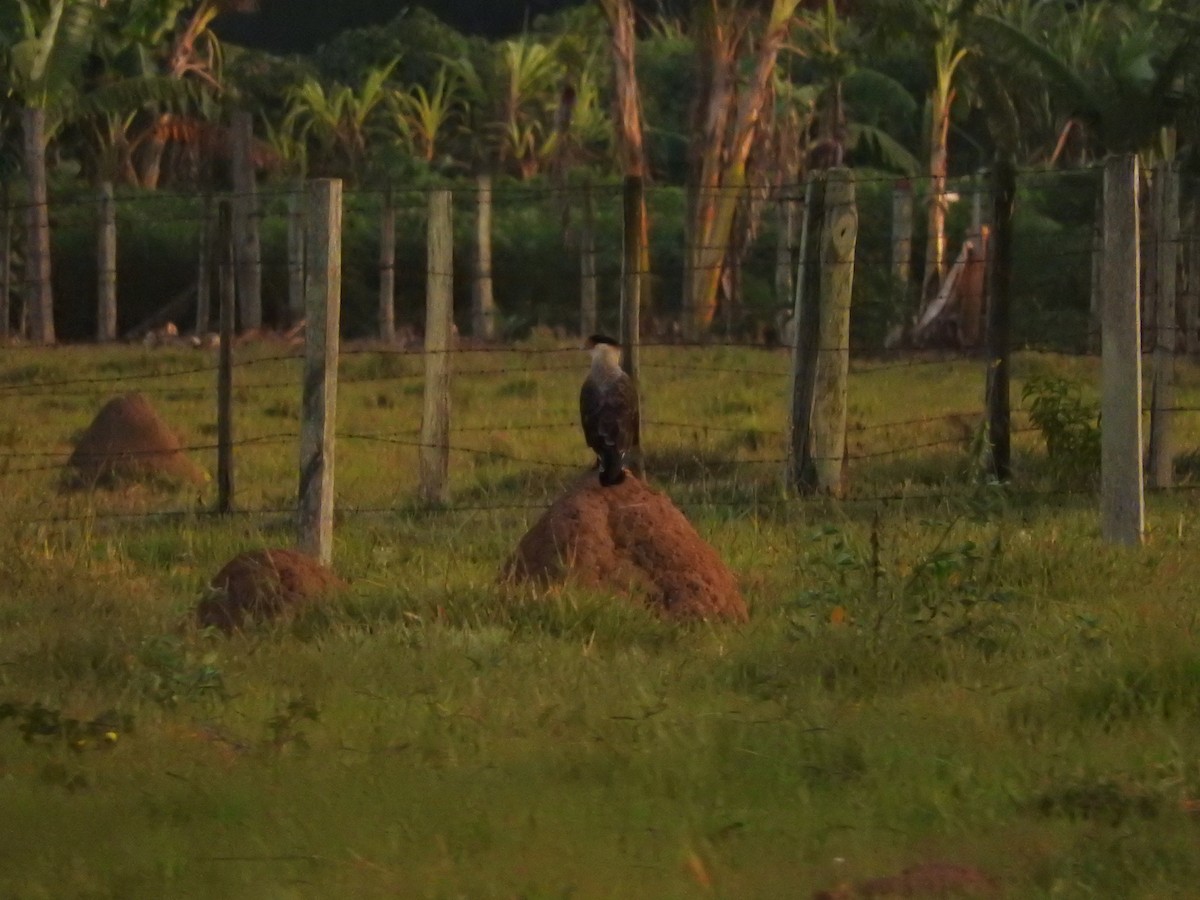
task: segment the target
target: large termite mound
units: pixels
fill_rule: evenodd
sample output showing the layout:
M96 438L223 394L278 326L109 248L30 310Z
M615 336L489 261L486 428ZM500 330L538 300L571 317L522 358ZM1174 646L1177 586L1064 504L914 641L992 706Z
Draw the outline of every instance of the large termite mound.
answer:
M629 474L621 484L602 488L593 472L572 484L527 532L503 569L506 582L552 584L566 581L634 596L669 618L747 620L747 609L733 574L669 499Z
M155 481L177 484L203 484L209 477L183 450L179 440L142 394L130 393L108 401L79 438L68 462L67 487L119 486L130 482Z
M346 585L329 569L307 555L289 549L263 549L243 553L230 560L212 579L209 592L201 601L197 609L197 618L201 626L212 626L226 632L232 632L251 622L273 620L325 599Z

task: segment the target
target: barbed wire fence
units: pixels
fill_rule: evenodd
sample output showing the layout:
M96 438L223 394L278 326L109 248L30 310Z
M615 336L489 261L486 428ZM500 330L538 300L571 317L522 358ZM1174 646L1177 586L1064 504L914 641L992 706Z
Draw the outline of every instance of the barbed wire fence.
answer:
M789 454L787 404L791 374L787 351L764 346L763 336L726 328L717 341L689 342L652 321L643 331L642 383L645 394L650 474L679 487L683 504L704 502L686 490L688 479L698 479L706 466L720 473L754 472L746 492L720 492L720 503L741 502L752 494L755 507L830 502L823 494L766 490L766 486L781 483L794 458ZM569 432L579 428L570 411L583 366L577 347L561 345L565 330L542 336L548 345L483 344L466 335L443 350L427 350L421 312L414 300L398 317L412 328L388 344L349 344L344 349L338 389L371 391L383 412L395 408L388 391L425 391L425 361L437 353L450 357L455 383L493 384L500 379L550 379L571 398L551 419L486 424L457 414L443 441L424 440L419 419L401 428L341 428L335 436L347 453L382 447L396 459L430 451L446 456L448 471L465 459L496 461L519 473L573 473L586 468L586 450L560 458L472 440L497 432L526 434ZM964 476L958 491L943 478L916 489L901 475L891 489L869 478L859 487L856 471L886 461L942 453L947 475L958 474L968 452L991 437L983 426L986 373L992 363L975 348L945 347L889 354L862 353L850 342L819 346L817 350L846 355L850 361L848 396L870 391L870 378L904 369L909 373L936 372L951 365L975 365L979 373L979 407L921 414L918 399L911 411L878 420L850 417L845 426L846 447L838 461L848 472L840 503L867 503L946 499L970 493L972 481ZM1157 224L1172 204L1156 199L1149 220L1158 227L1119 238L1135 248L1138 262L1153 255L1156 286L1179 276L1171 297L1176 306L1168 317L1155 294L1144 291L1138 351L1164 355L1172 368L1174 349L1193 350L1197 340L1196 296L1200 287L1195 206L1196 184L1180 189L1188 199L1182 219L1173 228ZM262 337L238 345L234 394L242 403L270 394L275 416L297 426L238 434L232 443L239 453L272 451L296 461L304 348L297 332L289 341ZM42 403L105 397L132 388L166 402L202 404L213 398L213 387L196 382L217 376L218 365L205 356L202 362L170 369L148 358L146 371L70 378L37 378L36 369L4 373L0 398ZM668 376L697 381L724 377L761 385L779 399L777 421L772 428L674 416L656 401L655 380ZM408 227L429 227L429 191L378 190L348 192L343 203L353 228L361 231L386 196ZM1078 284L1101 285L1108 244L1097 243L1089 226L1045 253ZM529 498L467 489L430 507L443 514L543 509L553 495L531 491ZM396 270L393 291L412 297L435 277L458 277L469 268L468 283L485 275L464 259L470 240L461 227L452 230L456 258L449 263ZM66 471L70 451L60 447L21 447L0 452L0 482ZM612 215L609 230L600 232L594 277L608 286L601 304L601 322L620 324L613 294L621 285L621 234ZM854 277L885 281L896 273L896 240L914 242L912 237L880 236L876 227L853 262ZM229 511L241 516L296 518L295 477L285 488L250 490ZM528 215L563 202L563 189L520 189L493 191L493 200ZM203 198L181 194L173 200L187 204L187 215L158 217L160 226L181 225L196 228L197 259L213 257L211 249L200 250L202 229L211 227ZM425 507L413 495L381 503L364 498L337 504L337 515L415 513ZM86 518L188 518L215 514L207 504L199 502L186 508L145 511L87 511ZM259 220L281 230L297 226L295 191L259 192L275 212ZM1097 498L1092 486L1021 486L1008 487L1010 496ZM1152 410L1159 416L1200 411L1200 407L1178 402L1155 387L1146 403L1138 403L1138 420ZM341 265L387 265L383 255L346 244ZM303 260L273 258L262 269L278 273L277 283L291 284ZM1024 342L1025 348L1086 353L1090 327L1085 325L1074 345L1051 347ZM590 186L592 200L619 203L624 185ZM1076 174L1093 189L1079 204L1098 206L1099 172L1089 170ZM982 200L971 207L984 210L991 206L991 190L983 179L970 184ZM1039 430L1018 410L1012 434L1031 437ZM760 280L769 281L761 270L774 265L778 254L771 251L752 258ZM698 452L721 433L732 437L723 454ZM184 445L184 452L214 453L216 441L204 440ZM43 522L77 521L79 513L47 510ZM1064 283L1061 271L1040 285L1027 279L1025 284L1048 291ZM568 297L586 292L580 267ZM1034 185L1050 176L1037 171L1017 176ZM81 196L65 202L86 210L96 199ZM469 188L455 213L465 207L469 215L475 197ZM10 293L19 294L20 269L9 276ZM687 444L667 439L675 434L704 436ZM878 178L889 193L906 187ZM1168 489L1174 483L1155 478L1150 487ZM789 248L794 285L797 249ZM789 200L802 196L804 185L794 185ZM748 362L729 365L729 350ZM1099 303L1091 302L1092 319L1100 319ZM289 299L286 309L293 318L299 307ZM148 330L163 344L171 336ZM755 451L740 459L738 448ZM777 297L767 309L779 310Z

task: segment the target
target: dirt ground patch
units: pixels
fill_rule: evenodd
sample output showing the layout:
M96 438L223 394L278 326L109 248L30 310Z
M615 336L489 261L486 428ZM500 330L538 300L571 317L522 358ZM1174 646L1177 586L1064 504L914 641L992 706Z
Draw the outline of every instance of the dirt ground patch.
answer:
M896 875L880 877L817 892L813 896L813 900L859 900L863 898L905 898L994 897L998 891L998 885L992 877L975 868L942 862L924 862L906 869Z
M228 562L210 582L211 590L201 601L197 609L197 618L201 627L214 626L228 633L250 622L273 620L321 600L345 587L344 583L326 567L302 553L288 549L263 549L240 554Z
M528 531L503 569L503 579L510 583L559 583L567 581L637 597L668 618L746 620L749 613L735 578L713 548L703 540L670 499L631 475L618 485L601 487L593 471L573 483Z
M69 460L65 486L69 488L115 487L125 483L161 481L174 484L204 484L208 479L206 472L185 454L178 438L141 393L132 393L111 399L102 408L78 440Z

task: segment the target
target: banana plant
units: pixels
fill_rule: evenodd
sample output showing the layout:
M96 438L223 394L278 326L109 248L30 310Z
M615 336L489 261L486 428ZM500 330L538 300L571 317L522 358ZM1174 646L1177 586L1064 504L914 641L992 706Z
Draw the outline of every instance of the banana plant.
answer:
M311 141L322 154L323 166L337 168L339 160L352 176L359 172L365 159L369 137L376 127L379 112L385 108L390 94L387 82L398 61L394 60L387 64L367 71L362 87L357 91L345 85L335 84L328 89L317 79L310 77L290 91L287 98L288 108L281 127L307 141Z
M388 110L398 132L405 136L414 153L428 163L435 159L440 145L440 139L467 110L465 91L460 70L448 62L443 62L436 75L432 87L428 90L422 85L413 85L406 91L393 91L388 98Z

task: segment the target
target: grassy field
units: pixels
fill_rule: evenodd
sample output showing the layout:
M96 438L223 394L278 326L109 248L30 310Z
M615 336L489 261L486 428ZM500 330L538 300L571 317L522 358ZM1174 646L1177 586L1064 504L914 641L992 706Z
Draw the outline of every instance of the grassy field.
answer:
M984 367L975 361L855 361L851 370L850 498L840 503L792 498L781 488L786 357L759 349L645 349L645 434L651 483L669 493L738 574L753 615L748 626L672 626L618 600L569 590L541 596L503 594L495 575L525 529L589 458L575 423L581 352L534 344L519 352L465 354L456 359L451 509L423 510L414 503L421 358L362 350L345 354L339 400L337 569L352 585L331 607L231 638L193 628L190 615L208 580L235 552L291 543L300 365L280 347L238 350L236 516L211 517L212 489L70 495L56 491L71 441L110 395L142 389L206 468L216 467L213 357L184 350L5 350L0 378L0 898L576 897L799 897L937 862L988 874L998 896L1018 898L1192 898L1200 881L1200 607L1191 574L1200 571L1200 510L1190 489L1150 496L1148 545L1130 552L1100 542L1096 499L1083 480L1065 481L1019 413L1013 488L987 487L971 474ZM1019 355L1016 387L1038 373L1068 377L1094 396L1096 360ZM1179 405L1200 406L1200 370L1182 368ZM1200 412L1180 416L1179 448L1200 447Z

